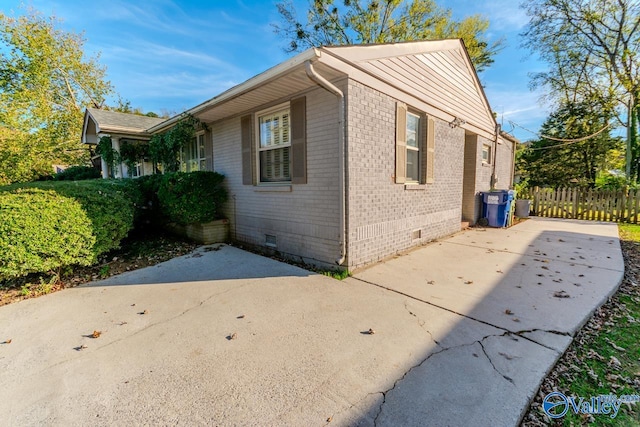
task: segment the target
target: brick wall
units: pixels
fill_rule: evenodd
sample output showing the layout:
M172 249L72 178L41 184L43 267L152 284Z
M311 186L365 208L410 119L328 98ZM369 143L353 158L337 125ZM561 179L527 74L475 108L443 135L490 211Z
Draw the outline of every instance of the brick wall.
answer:
M242 162L240 116L211 124L213 147L214 169L226 176L226 185L229 191L230 199L223 210L230 223L230 234L232 239L295 259L325 267L334 266L340 252L339 239L338 137L338 101L336 96L319 88L306 93L307 135L307 184L274 187L242 185ZM276 248L266 245L266 235L275 236L277 244ZM342 85L346 91L346 81Z
M395 116L396 100L350 79L348 90L348 145L348 265L351 269L377 261L398 252L460 230L465 130L459 128L451 129L446 122L435 119L435 183L408 188L401 184L394 184L393 179L395 164ZM421 237L415 237L418 230Z

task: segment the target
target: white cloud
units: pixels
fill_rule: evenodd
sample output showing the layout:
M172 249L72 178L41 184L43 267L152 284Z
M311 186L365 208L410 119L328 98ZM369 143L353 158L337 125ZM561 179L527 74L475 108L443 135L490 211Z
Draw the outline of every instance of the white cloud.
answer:
M479 4L479 11L489 19L492 30L509 32L516 31L520 31L530 20L523 9L519 7L519 2L512 0L493 0L484 2Z

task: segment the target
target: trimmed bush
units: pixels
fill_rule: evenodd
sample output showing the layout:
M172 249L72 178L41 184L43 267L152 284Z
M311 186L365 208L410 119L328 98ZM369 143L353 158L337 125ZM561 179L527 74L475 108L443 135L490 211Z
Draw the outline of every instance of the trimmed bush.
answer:
M142 229L146 227L156 228L164 224L168 221L161 212L157 194L164 176L160 174L143 176L130 181L140 201L137 205L140 208L136 210L136 228Z
M197 171L189 173L178 172L164 175L157 194L161 212L172 222L184 225L192 223L200 223L212 221L222 217L221 213L222 205L227 199L227 191L222 185L225 176L215 172L205 171Z
M18 277L34 272L46 272L58 269L63 266L76 264L89 265L93 263L96 255L93 250L96 242L91 221L80 203L72 198L63 196L51 190L32 189L19 189L10 193L0 193L0 279Z
M16 254L16 258L11 258L12 251L1 255L0 265L21 265L21 267L13 267L14 274L20 275L38 271L48 271L53 268L48 266L63 263L59 266L90 263L95 261L99 255L116 248L133 227L137 206L141 203L141 193L136 186L127 181L92 180L86 181L37 182L0 188L0 196L7 197L18 194L24 194L23 202L35 212L51 212L46 214L41 213L43 220L32 224L30 232L36 235L48 236L54 246L58 234L70 233L74 228L70 226L77 218L75 211L71 211L72 219L67 218L64 209L51 211L50 204L31 194L39 194L37 190L41 190L48 194L56 194L62 200L69 200L79 206L90 223L90 233L94 240L89 244L86 239L77 241L78 247L74 247L71 242L66 249L73 257L57 260L55 255L56 251L48 246L46 237L36 240L35 246L18 241L12 243L17 232L14 227L21 222L12 218L11 213L19 212L16 207L0 214L0 241L5 241L12 245ZM23 259L21 253L29 251L50 261L40 263ZM77 250L79 255L89 251L90 257L74 255ZM53 229L49 222L57 224Z
M61 172L54 175L53 179L57 181L76 181L83 180L96 179L101 177L100 171L93 167L85 166L72 166Z

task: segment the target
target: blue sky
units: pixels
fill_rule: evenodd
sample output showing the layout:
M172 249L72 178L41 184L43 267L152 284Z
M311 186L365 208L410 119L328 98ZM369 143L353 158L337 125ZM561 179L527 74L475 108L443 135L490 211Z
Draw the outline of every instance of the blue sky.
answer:
M92 2L76 0L32 1L2 0L2 11L11 14L25 13L19 7L21 3L33 6L47 16L53 14L63 20L62 29L85 33L87 54L101 53L100 62L108 68L108 77L122 98L129 100L132 106L148 111L177 113L196 105L290 57L282 48L286 43L273 32L272 24L280 21L274 1L240 0L216 1L194 0L141 0L135 1L115 0ZM535 136L519 128L513 128L509 120L536 132L548 113L547 107L538 102L541 92L530 92L528 73L544 70L544 65L535 60L535 56L520 47L520 35L528 19L515 0L439 0L439 4L451 9L456 19L479 13L490 19L490 39L506 38L506 46L495 58L495 63L480 76L490 103L505 129L524 141ZM299 16L306 10L307 0L295 0Z

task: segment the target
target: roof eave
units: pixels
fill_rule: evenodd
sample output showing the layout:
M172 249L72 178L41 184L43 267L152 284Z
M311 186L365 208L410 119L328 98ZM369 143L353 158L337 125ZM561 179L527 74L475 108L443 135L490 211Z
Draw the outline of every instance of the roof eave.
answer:
M186 114L194 116L200 112L232 98L236 97L250 91L255 88L285 74L297 66L304 64L306 61L321 57L320 51L316 48L311 48L261 73L240 84L229 89L219 95L165 121L146 130L150 134L160 132L170 127L176 123Z

